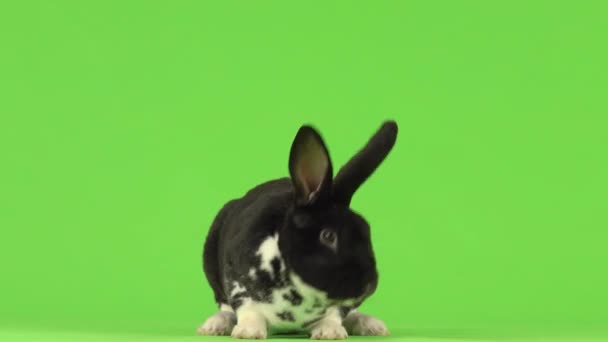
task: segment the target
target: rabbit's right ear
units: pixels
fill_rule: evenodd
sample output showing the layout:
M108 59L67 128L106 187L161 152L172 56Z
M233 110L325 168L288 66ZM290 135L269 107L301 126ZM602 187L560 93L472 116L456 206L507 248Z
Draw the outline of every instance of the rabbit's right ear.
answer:
M304 125L298 131L291 147L289 162L289 169L291 177L295 190L295 195L296 205L301 206L307 206L324 203L329 200L331 195L332 177L332 166L328 151L321 137L317 131L310 126Z

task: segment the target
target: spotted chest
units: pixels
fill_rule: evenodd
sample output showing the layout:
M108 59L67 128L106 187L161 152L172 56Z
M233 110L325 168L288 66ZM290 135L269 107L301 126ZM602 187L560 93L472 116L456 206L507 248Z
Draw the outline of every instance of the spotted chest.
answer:
M326 315L328 307L326 299L320 294L311 295L292 283L291 285L281 288L274 289L272 293L272 300L269 302L260 302L252 300L248 300L243 306L246 310L253 310L263 315L270 327L276 330L305 330Z
M257 249L246 274L242 273L226 279L226 286L230 304L238 312L244 310L254 311L264 317L271 329L281 331L305 330L327 315L332 303L327 297L326 293L310 286L303 281L294 273L289 271L285 264L278 247L278 233L264 239Z

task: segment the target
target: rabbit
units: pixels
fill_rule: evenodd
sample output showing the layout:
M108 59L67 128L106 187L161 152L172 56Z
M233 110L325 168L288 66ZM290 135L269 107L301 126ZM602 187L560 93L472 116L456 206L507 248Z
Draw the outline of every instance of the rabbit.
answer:
M204 244L203 253L203 270L214 294L219 311L207 319L198 329L200 335L230 335L234 338L263 339L274 333L308 333L312 339L344 339L351 335L390 335L383 321L356 310L361 303L375 292L379 280L370 235L369 225L363 217L350 209L351 197L386 157L396 142L398 128L395 121L387 120L362 149L333 177L332 165L328 150L321 136L314 127L305 124L300 127L292 143L288 163L290 177L268 181L248 191L243 197L229 201L215 217Z

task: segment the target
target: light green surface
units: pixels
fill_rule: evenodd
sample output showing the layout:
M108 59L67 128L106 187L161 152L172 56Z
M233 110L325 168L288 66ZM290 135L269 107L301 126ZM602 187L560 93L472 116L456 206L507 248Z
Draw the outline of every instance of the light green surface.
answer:
M108 332L80 331L69 330L65 331L59 331L39 329L26 329L22 330L10 329L2 329L0 333L0 340L5 341L14 341L18 342L25 341L101 341L147 341L180 342L209 341L217 342L234 340L227 337L208 337L194 336L186 332L160 333L156 332L144 333L140 332L134 333L112 331ZM549 334L525 336L517 335L498 335L494 333L488 333L444 331L438 330L412 333L402 332L396 336L382 337L348 337L353 341L373 341L394 342L398 341L419 342L540 342L544 341L567 342L595 342L606 341L605 335L555 335ZM272 341L285 341L308 340L305 336L279 337L272 336Z
M379 290L362 308L386 321L396 339L408 337L408 341L501 338L501 331L542 331L534 336L581 336L608 326L608 175L608 50L608 1L318 1L5 1L0 4L0 341L127 340L204 340L191 333L215 308L201 269L200 254L205 232L221 204L263 181L287 175L287 156L292 138L302 122L317 125L328 143L335 165L342 165L388 117L400 123L399 140L388 160L355 196L352 206L370 220L381 276Z

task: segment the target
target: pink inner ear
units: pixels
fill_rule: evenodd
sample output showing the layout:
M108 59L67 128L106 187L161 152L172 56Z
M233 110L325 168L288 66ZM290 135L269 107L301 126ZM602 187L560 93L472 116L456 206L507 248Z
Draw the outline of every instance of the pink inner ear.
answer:
M298 166L298 176L301 182L306 197L310 199L318 192L324 179L328 163L326 159L318 156L313 155L305 159L301 160Z
M305 170L303 169L305 168L299 168L298 171L298 177L301 181L304 192L308 196L309 193L311 193L309 180L307 179Z
M300 146L299 155L296 166L296 171L297 181L303 193L302 195L309 200L319 192L329 167L329 162L327 154L322 146L319 142L312 138L310 138Z

